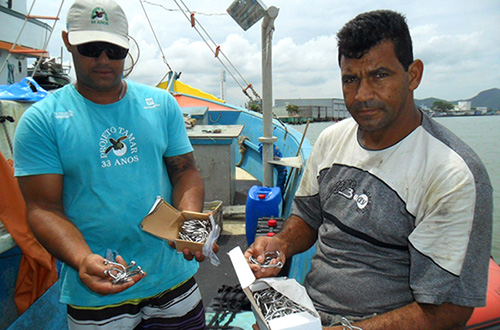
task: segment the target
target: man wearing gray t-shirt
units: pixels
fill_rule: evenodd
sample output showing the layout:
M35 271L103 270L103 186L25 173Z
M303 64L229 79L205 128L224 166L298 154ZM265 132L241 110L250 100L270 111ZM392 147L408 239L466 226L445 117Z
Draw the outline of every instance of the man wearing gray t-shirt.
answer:
M279 251L283 262L317 244L305 286L321 317L323 326L339 329L340 320L344 317L362 329L455 329L464 327L474 308L485 305L492 229L492 189L487 172L476 154L452 133L419 110L414 102L413 93L420 83L423 72L423 62L413 59L412 43L405 17L393 11L381 10L361 14L346 24L337 35L343 92L346 105L352 117L327 128L316 141L294 201L292 213L280 233L271 238L261 237L245 252L246 257L253 256L262 262L265 251ZM278 269L261 267L252 263L251 267L258 278L277 275Z

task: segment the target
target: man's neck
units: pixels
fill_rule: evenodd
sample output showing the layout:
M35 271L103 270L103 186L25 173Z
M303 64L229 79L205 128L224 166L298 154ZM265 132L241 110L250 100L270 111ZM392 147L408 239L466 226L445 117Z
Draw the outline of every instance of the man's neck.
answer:
M412 132L419 126L421 125L423 115L417 107L414 104L413 107L408 116L407 116L396 125L402 129L395 132L392 130L382 129L378 131L366 132L360 131L359 139L365 148L372 150L381 150L393 146L402 140Z
M108 90L104 91L93 89L77 81L74 85L76 89L82 96L91 101L98 104L109 104L114 103L119 101L123 98L126 93L127 85L125 81L122 79L118 85Z

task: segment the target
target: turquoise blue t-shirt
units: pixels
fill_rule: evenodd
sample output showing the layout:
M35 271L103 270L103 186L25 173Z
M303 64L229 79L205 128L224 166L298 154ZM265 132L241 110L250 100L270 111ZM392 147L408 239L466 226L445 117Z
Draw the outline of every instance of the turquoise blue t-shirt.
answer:
M181 111L173 96L160 89L128 81L127 94L118 102L106 105L96 104L82 97L72 85L68 85L47 98L35 104L27 110L21 119L16 130L14 150L15 175L60 174L64 175L63 203L66 214L80 230L93 253L105 256L108 248L118 252L128 262L133 260L146 271L147 276L135 285L119 294L104 296L94 293L81 283L77 271L64 264L61 273L62 289L61 302L83 306L98 306L116 303L130 299L149 297L174 286L192 277L198 269L198 262L188 261L168 245L167 241L155 237L141 230L140 223L150 210L157 196L162 196L166 201L171 202L171 185L163 158L187 153L193 150L187 135Z

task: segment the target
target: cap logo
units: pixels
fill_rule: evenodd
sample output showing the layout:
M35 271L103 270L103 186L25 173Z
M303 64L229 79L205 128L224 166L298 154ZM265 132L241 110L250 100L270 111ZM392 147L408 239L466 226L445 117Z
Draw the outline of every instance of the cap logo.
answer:
M109 25L108 17L107 14L103 8L97 7L92 11L91 18L91 23L94 24L100 24Z

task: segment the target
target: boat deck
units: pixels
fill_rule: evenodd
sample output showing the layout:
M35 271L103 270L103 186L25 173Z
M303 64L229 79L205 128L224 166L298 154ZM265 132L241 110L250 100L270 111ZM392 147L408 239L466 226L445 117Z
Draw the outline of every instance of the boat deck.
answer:
M235 212L229 215L225 214L223 217L223 230L217 242L219 246L219 251L217 254L220 261L220 265L215 267L207 260L201 263L199 271L195 276L201 291L205 307L209 306L210 303L217 294L217 290L224 285L234 286L238 284L238 280L235 273L231 262L227 253L236 246L240 246L243 251L247 249L247 244L245 230L245 219L244 214ZM234 205L246 205L247 193L251 186L261 184L260 182L242 170L237 169L237 173L236 188Z
M230 286L234 286L239 283L235 273L231 262L227 253L236 246L240 246L243 251L247 248L246 236L243 234L237 234L233 235L231 232L224 230L223 234L218 238L219 251L217 255L220 261L220 265L216 267L211 264L208 260L200 263L200 268L195 277L199 286L205 307L208 307L212 301L217 295L218 289L222 287L222 285ZM240 226L244 227L243 222Z
M245 219L244 206L246 202L248 190L254 185L262 184L252 176L243 170L237 167L236 174L236 187L234 201L234 206L225 209L223 216L223 229L217 242L219 246L219 250L217 254L220 261L220 266L213 266L209 260L200 263L200 267L195 277L200 289L204 305L206 310L210 311L210 305L214 303L219 290L223 285L233 287L239 284L237 277L231 262L227 253L236 246L240 246L243 251L248 247L247 243L245 229ZM253 313L249 312L239 315L240 320L235 320L232 324L237 323L241 326L241 318L247 322L246 325L250 326L254 321ZM216 318L212 313L206 313L207 325L212 321L211 317Z

